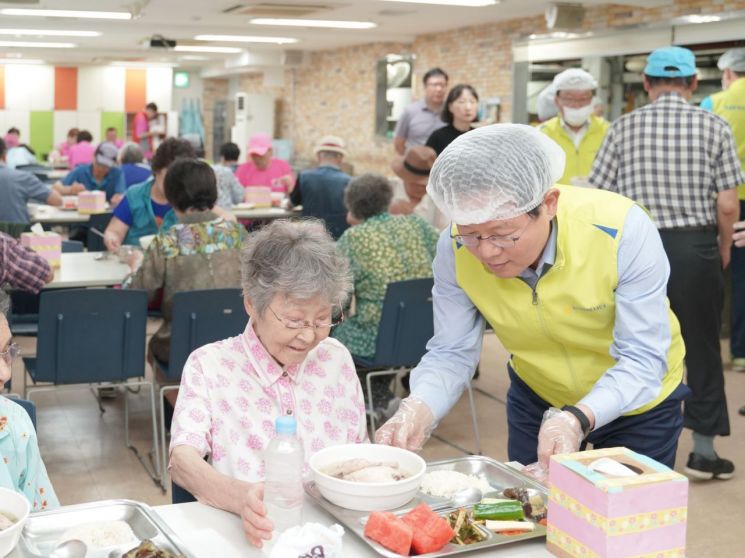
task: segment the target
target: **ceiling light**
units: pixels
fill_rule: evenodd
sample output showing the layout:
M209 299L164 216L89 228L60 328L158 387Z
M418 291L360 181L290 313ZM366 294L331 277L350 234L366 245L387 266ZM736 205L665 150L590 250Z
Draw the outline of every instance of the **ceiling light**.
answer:
M12 64L35 65L43 64L45 62L40 59L34 59L12 58L0 58L0 65Z
M12 16L28 16L51 17L77 18L86 19L103 19L128 20L132 18L131 13L127 12L89 11L67 10L28 9L9 8L0 9L0 14Z
M692 24L717 22L723 19L719 16L715 15L701 15L696 14L692 15L688 15L681 18Z
M453 6L476 7L490 6L499 4L501 0L383 0L381 1L396 2L423 4L444 5Z
M85 31L51 30L18 29L0 29L0 35L23 36L48 36L71 37L94 37L101 36L101 33L96 31Z
M232 47L209 46L187 45L177 45L173 50L177 52L195 52L218 53L232 54L242 52L242 48Z
M15 41L0 41L0 47L34 48L75 48L77 45L73 43L57 42L37 42Z
M280 37L245 36L236 35L198 35L193 38L200 41L215 41L234 42L257 43L286 44L296 43L298 40L294 38Z
M368 29L378 27L374 22L358 21L319 20L309 19L293 19L271 18L255 18L248 21L249 23L259 25L284 26L312 27L327 28L352 29Z
M109 64L112 66L133 68L168 67L172 68L177 66L177 63L158 62L136 61L113 61Z
M187 55L179 57L180 60L185 61L205 61L209 60L209 57L205 56L193 55Z

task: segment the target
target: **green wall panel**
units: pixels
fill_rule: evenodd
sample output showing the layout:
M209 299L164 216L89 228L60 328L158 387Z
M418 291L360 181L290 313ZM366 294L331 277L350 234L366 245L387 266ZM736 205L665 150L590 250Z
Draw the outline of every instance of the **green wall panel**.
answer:
M103 141L105 137L106 128L113 127L117 128L117 135L120 140L125 138L124 130L125 130L125 112L104 112L101 113L101 127L100 136Z
M45 156L53 149L53 111L30 111L30 120L29 143L36 153L38 160L43 161Z

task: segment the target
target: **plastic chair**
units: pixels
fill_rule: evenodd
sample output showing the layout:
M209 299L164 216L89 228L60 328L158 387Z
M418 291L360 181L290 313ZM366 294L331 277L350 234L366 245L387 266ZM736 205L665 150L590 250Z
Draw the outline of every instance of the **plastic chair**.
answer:
M248 319L243 302L241 289L212 289L178 292L173 297L173 304L170 347L168 364L155 359L155 368L162 373L170 384L161 386L159 391L160 411L161 446L163 451L163 469L162 486L165 486L165 464L167 460L166 434L164 397L167 392L178 390L183 368L190 354L196 349L209 343L238 335L245 330Z
M179 504L193 502L197 501L196 499L190 492L173 482L171 482L172 500L172 504Z
M36 406L32 401L20 398L17 394L5 394L4 396L20 406L26 411L35 429L37 425Z
M366 372L365 384L370 418L371 439L375 437L376 423L373 405L371 379L376 377L403 373L416 366L426 351L426 346L434 333L432 298L433 278L425 278L389 283L386 290L376 343L376 351L374 357L370 360L355 357L355 362L360 372ZM481 444L472 389L470 380L466 387L469 400L477 454L481 454Z
M22 358L26 371L34 383L43 382L52 384L51 386L27 388L24 374L24 395L30 399L33 393L60 389L65 386L87 387L91 384L106 385L146 386L150 392L154 463L151 470L135 446L130 443L129 430L129 391L125 389L125 445L133 451L156 484L160 482L161 468L157 431L155 397L153 384L144 378L147 292L139 290L101 289L72 289L64 291L45 291L41 296L36 358Z
M101 213L99 214L92 214L87 224L86 239L85 243L88 251L106 251L107 249L103 241L103 238L89 230L94 228L103 234L112 217L112 213Z
M62 253L79 253L84 251L84 245L82 241L68 240L62 240L61 245L61 249Z

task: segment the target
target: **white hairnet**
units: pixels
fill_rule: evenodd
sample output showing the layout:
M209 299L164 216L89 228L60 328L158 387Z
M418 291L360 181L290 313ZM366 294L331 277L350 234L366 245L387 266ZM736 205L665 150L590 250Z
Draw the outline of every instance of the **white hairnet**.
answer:
M561 72L554 77L553 84L556 91L569 90L591 90L596 89L598 85L594 77L586 71L578 68L571 68Z
M565 154L559 145L534 127L520 124L496 124L478 128L458 137L438 157L431 171L427 191L438 208L451 220L458 224L478 224L494 220L510 219L532 210L542 202L545 192L564 174Z
M552 83L544 89L542 90L537 99L537 113L538 119L542 122L551 118L558 114L558 109L555 102L556 90Z
M736 72L745 72L745 47L728 49L719 59L717 65L720 70L730 69Z

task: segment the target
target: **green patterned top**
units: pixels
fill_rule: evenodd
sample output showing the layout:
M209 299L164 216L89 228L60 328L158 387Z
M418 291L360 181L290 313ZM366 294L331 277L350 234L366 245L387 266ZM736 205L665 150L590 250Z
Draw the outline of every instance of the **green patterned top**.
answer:
M397 216L384 213L370 218L364 222L345 231L338 242L339 249L349 260L354 279L354 293L356 300L356 313L335 329L332 335L343 343L353 355L369 358L375 353L378 326L381 318L383 301L388 283L432 276L432 263L435 253L438 236L436 229L415 215Z

